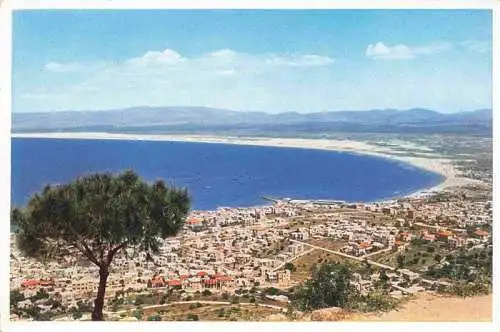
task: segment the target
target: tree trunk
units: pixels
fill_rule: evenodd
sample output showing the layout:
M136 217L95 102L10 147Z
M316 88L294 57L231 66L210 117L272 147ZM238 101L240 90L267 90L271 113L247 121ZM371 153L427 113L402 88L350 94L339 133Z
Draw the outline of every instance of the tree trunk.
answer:
M104 299L107 280L109 273L108 266L102 266L99 270L99 285L96 298L94 302L94 306L92 314L92 321L104 321L103 315Z

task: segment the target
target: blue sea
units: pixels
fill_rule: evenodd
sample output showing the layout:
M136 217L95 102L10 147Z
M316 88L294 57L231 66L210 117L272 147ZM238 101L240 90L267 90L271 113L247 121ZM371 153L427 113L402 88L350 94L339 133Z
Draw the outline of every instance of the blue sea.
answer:
M83 175L94 172L118 172L132 168L147 181L161 179L178 187L187 187L192 197L193 208L199 210L210 210L219 207L241 207L267 204L261 196L286 197L301 199L330 199L363 202L399 197L438 184L443 180L440 175L424 171L407 164L380 158L355 154L309 149L266 147L205 143L144 141L13 138L12 143L12 205L19 206L26 204L32 194L43 189L46 184L63 184Z

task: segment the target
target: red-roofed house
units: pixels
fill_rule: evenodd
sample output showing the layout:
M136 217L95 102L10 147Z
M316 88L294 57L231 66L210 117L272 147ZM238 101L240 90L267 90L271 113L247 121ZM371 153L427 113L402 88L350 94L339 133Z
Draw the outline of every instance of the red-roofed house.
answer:
M26 288L33 288L38 286L40 281L32 279L27 279L29 280L25 280L21 283L21 287Z
M216 281L218 280L212 279L207 279L209 280L204 280L203 283L206 289L207 288L214 288L216 287L218 282Z
M489 234L488 232L480 229L477 229L474 233L475 236L478 237L483 240L487 238Z
M449 231L445 230L441 230L436 233L436 235L438 240L447 241L448 241L448 238L452 236L452 233Z
M167 284L169 288L174 288L178 289L182 288L182 284L181 280L169 280L168 279Z
M160 276L155 276L150 280L148 281L147 285L150 289L151 288L165 287L166 285L164 278Z

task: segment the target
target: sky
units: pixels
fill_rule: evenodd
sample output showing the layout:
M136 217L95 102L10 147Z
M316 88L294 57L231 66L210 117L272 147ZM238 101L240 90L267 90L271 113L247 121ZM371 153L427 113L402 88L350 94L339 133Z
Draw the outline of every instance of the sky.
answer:
M301 113L346 110L427 108L446 113L492 108L492 14L488 10L149 10L25 10L13 12L13 54L12 65L13 113L71 110L98 110L140 106L204 106L242 111L293 112Z

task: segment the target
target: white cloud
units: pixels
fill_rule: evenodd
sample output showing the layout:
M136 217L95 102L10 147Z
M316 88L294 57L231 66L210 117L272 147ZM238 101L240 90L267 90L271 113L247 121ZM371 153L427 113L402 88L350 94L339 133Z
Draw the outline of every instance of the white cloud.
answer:
M108 109L138 105L161 106L177 105L214 107L240 110L291 111L305 112L323 110L348 109L428 107L439 110L470 109L485 107L490 99L491 71L487 64L480 61L465 62L457 71L456 63L433 57L417 70L412 66L376 66L371 68L368 76L365 66L353 66L349 68L337 68L334 58L324 54L276 53L251 54L228 49L221 49L194 56L168 49L144 51L132 57L115 62L73 63L58 63L47 67L60 71L56 75L35 75L30 79L22 78L23 85L16 84L15 110ZM420 56L424 57L447 49L448 45L435 45L415 47L377 43L367 49L367 56L379 59L397 58L410 59ZM457 43L452 46L466 53L465 47ZM77 70L66 76L62 71L70 69ZM362 91L356 98L352 98L352 91Z
M129 59L126 61L128 64L144 66L153 65L151 66L158 65L175 65L186 60L180 54L173 50L169 49L165 49L165 50L161 52L155 51L149 51L140 57L136 58Z
M56 99L65 98L66 96L62 94L46 93L25 93L21 95L21 98L25 99L36 100L45 100Z
M468 40L463 42L459 44L467 50L475 53L484 54L490 52L491 48L491 46L489 42L488 41Z
M75 63L68 63L50 62L45 65L45 69L52 72L62 72L60 73L71 72L76 71L80 69L80 65L79 65Z
M451 47L449 44L436 44L424 46L416 47L410 47L406 45L402 44L397 45L393 46L388 46L381 42L374 44L368 44L366 51L366 55L368 58L375 59L391 60L396 59L412 59L424 55L430 55L439 53L443 52L447 50Z
M187 56L168 48L162 51L150 50L138 56L113 62L75 63L52 63L45 66L47 70L60 73L71 72L71 77L56 80L47 92L59 93L64 92L75 104L58 100L53 103L55 109L75 108L79 102L84 105L77 108L98 109L140 104L155 105L199 105L235 108L246 100L248 107L257 109L271 97L265 97L272 94L274 98L288 99L290 94L297 95L293 82L315 82L320 75L330 69L335 60L327 55L290 53L270 53L254 54L239 52L229 49L221 49L194 56ZM315 70L301 70L308 67ZM47 104L53 102L48 99Z
M170 80L184 81L197 78L208 77L222 77L251 76L275 70L284 73L300 68L329 66L335 62L333 58L324 55L310 54L277 54L273 53L259 54L250 54L227 49L223 49L203 54L197 57L186 57L171 49L160 51L149 50L139 57L130 58L120 62L110 63L62 63L54 62L48 63L45 67L48 71L63 73L79 71L88 78L92 76L101 77L101 73L107 73L108 75L119 76L130 81L139 81L142 77L151 82L157 79L163 82ZM93 84L88 82L85 84Z
M267 62L272 65L284 66L297 67L305 67L324 66L328 65L333 64L335 60L329 57L325 56L310 54L299 55L295 54L291 54L289 55L274 55L270 56Z
M275 68L311 67L326 66L334 63L334 59L328 56L312 54L251 54L239 52L229 49L223 49L204 54L198 57L189 58L183 57L178 53L172 50L168 49L162 52L150 51L138 58L127 60L127 64L134 64L147 65L159 67L167 67L185 70L202 72L207 73L211 72L217 75L232 75L244 73L256 73L264 69Z

